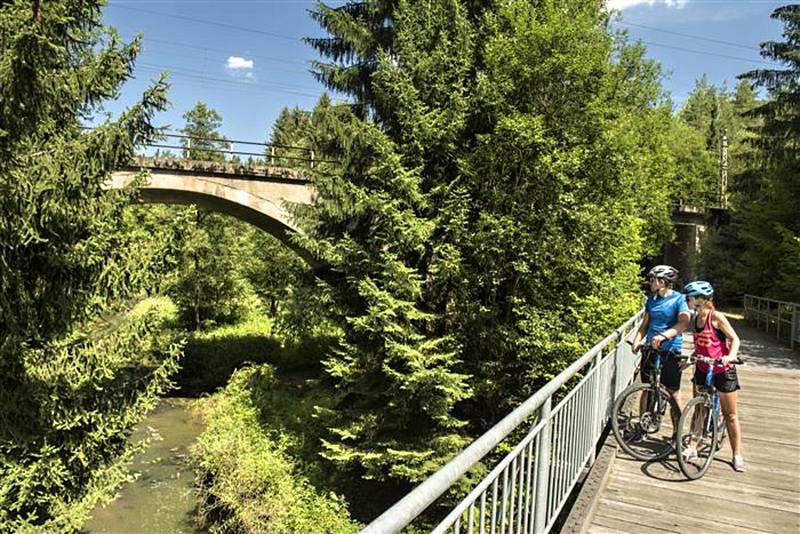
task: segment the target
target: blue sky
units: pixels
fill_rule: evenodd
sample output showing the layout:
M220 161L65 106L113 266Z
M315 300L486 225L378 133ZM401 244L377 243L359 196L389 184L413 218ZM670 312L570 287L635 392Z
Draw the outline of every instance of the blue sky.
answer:
M231 139L265 141L274 120L285 105L310 109L324 89L309 72L308 61L317 58L315 51L300 40L305 36L323 36L319 26L307 15L314 2L303 0L111 0L103 18L126 38L142 32L144 39L144 49L137 62L135 78L127 83L119 100L107 104L106 110L115 115L132 103L153 78L161 71L171 71L170 109L156 117L156 124L179 128L183 123L181 116L200 99L216 110L223 116L222 133ZM648 56L659 61L669 74L664 84L679 105L691 90L696 79L706 73L712 83L734 85L736 75L747 70L767 66L759 54L758 43L781 38L782 25L768 17L776 7L789 3L763 0L609 0L609 6L618 10L617 27L628 30L632 39L641 39L648 48Z

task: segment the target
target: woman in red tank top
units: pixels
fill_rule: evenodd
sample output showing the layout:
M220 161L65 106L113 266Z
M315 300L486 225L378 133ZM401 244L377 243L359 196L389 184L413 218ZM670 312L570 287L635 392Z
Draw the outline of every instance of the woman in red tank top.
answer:
M708 282L698 281L688 284L684 289L688 306L697 311L692 324L693 329L694 349L696 354L719 360L721 364L713 366L713 380L715 388L719 391L721 408L725 421L733 454L733 466L736 471L744 471L745 467L741 447L741 432L737 407L739 384L735 366L729 362L736 360L740 344L739 338L726 317L715 310L713 301L714 289ZM697 362L693 382L695 396L697 393L697 387L705 384L708 364Z

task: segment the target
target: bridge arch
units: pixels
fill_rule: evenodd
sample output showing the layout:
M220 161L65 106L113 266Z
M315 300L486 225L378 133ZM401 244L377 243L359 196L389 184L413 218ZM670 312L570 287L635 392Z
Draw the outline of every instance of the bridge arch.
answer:
M143 169L150 170L149 175L139 190L139 200L143 203L197 205L207 210L223 213L249 223L268 233L296 252L307 262L313 263L308 254L293 244L289 235L303 232L293 221L285 207L286 203L312 204L316 197L310 186L310 181L302 177L295 171L288 169L265 167L254 169L247 169L224 163L210 163L174 160L168 162L153 160L149 158L139 158L130 166L112 173L108 185L109 189L119 189L131 184Z

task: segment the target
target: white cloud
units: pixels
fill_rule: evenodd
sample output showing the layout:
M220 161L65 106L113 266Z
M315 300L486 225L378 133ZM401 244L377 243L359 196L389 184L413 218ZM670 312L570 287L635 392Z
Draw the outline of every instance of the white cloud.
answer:
M607 10L623 10L637 5L644 4L651 6L658 4L662 4L669 7L683 8L689 0L608 0L606 7Z
M234 56L227 57L226 68L234 70L248 69L253 69L254 65L254 61L250 59L246 59L242 57Z

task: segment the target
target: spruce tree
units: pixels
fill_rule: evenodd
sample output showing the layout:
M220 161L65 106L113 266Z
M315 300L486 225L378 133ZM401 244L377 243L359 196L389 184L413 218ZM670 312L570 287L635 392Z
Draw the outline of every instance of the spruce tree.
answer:
M644 58L644 50L610 36L600 3L540 1L534 2L397 2L377 36L373 19L342 16L341 24L325 24L337 46L348 47L352 56L320 49L335 61L327 72L362 73L370 89L354 90L355 114L348 105L320 106L312 120L321 129L317 142L326 159L340 162L314 170L320 203L301 212L308 232L303 244L331 269L328 287L345 333L340 351L326 360L326 369L340 393L336 408L320 413L329 428L324 455L346 474L402 483L420 480L455 452L470 431L480 432L560 370L639 305L636 262L645 251L653 251L669 229L669 188L675 173L668 145L671 114L659 82L659 68ZM392 42L376 50L358 44L374 44L390 31Z
M292 108L284 107L281 111L274 124L270 135L266 155L270 164L291 168L301 168L308 169L311 165L310 161L304 161L310 158L312 152L313 128L311 122L311 113L296 107Z
M768 100L750 111L749 115L762 121L756 142L763 158L762 177L749 198L742 207L739 235L747 247L742 259L747 291L786 300L800 300L800 183L800 5L795 4L777 8L771 16L784 24L784 41L771 41L762 43L762 57L783 64L785 68L759 69L742 74L742 78L768 91Z
M180 307L186 323L198 330L216 322L234 322L244 314L243 297L249 288L241 271L238 252L240 242L245 238L244 223L231 217L206 211L201 207L194 205L183 210L175 220L182 251L179 269L179 278L171 293ZM210 162L222 162L225 158L221 150L228 148L228 142L219 130L223 123L222 115L202 102L198 102L182 116L187 121L180 131L188 137L182 140L185 158L193 161Z
M184 148L184 158L199 161L224 161L225 155L219 150L229 149L229 142L218 132L222 125L222 118L218 112L208 107L203 101L196 103L194 107L185 113L183 117L186 122L181 131L187 137L182 139L182 144Z
M126 476L120 462L125 459L126 437L131 428L168 384L167 376L174 370L177 346L153 340L160 322L152 313L124 314L101 321L98 314L115 310L153 283L153 261L141 237L125 232L125 211L135 191L104 191L108 174L131 159L134 148L152 138L151 115L165 106L166 83L159 80L117 120L101 122L91 132L83 128L105 99L116 96L121 84L130 77L140 42L122 43L115 32L100 25L103 2L82 0L47 1L0 2L0 277L0 530L18 532L38 528L46 532L76 531L94 503Z

